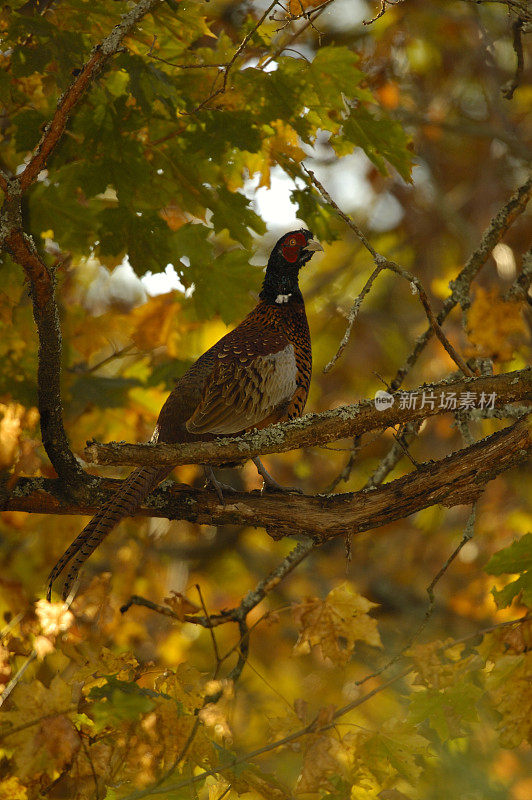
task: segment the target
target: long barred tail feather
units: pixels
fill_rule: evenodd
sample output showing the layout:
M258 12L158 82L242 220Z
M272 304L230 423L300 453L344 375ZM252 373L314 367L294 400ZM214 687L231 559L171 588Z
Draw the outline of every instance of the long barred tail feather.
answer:
M103 540L123 518L132 515L156 485L164 479L171 470L167 468L144 467L134 470L115 493L102 507L72 543L54 566L48 578L47 598L49 602L53 584L71 561L70 567L64 585L62 595L65 600L75 579L84 563Z

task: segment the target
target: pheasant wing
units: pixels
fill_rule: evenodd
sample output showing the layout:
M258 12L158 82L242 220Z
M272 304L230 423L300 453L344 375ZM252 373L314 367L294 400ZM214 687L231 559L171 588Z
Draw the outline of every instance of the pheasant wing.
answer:
M235 434L264 422L276 411L288 403L297 389L297 367L294 346L283 334L274 334L266 337L263 330L259 349L256 341L249 340L245 343L228 339L218 353L217 362L204 388L202 400L185 425L191 433Z

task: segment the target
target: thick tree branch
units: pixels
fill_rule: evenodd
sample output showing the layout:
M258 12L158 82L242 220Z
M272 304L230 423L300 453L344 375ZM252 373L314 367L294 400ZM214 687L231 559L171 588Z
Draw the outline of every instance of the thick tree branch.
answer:
M20 208L20 189L13 179L10 183L11 188L6 197L2 211L2 235L4 247L22 267L28 280L33 306L33 313L39 341L37 383L42 441L49 458L58 475L69 485L83 483L89 480L71 450L64 427L60 385L62 343L58 310L55 298L55 276L40 257L32 238L23 232Z
M138 515L162 517L212 525L238 524L265 528L273 539L297 535L311 537L316 544L349 532L360 533L406 517L424 508L438 504L450 506L473 503L488 482L503 472L524 462L532 452L532 436L525 418L512 425L437 462L427 462L411 473L376 489L330 496L318 496L262 494L258 492L232 494L230 503L222 506L214 493L182 486L162 484L138 511ZM67 503L62 495L60 482L52 480L21 478L12 490L2 509L42 513L65 514L94 514L116 489L119 482L97 478L93 487L73 503Z
M90 463L124 465L174 465L195 463L218 464L242 461L258 455L284 452L299 448L325 444L332 441L421 419L437 414L445 413L453 409L440 407L442 392L445 399L453 392L459 405L462 393L473 392L477 400L493 395L495 408L516 401L532 402L532 367L524 370L496 376L485 376L427 385L413 390L409 395L417 395L416 407L400 407L402 393L398 393L392 406L381 411L377 410L374 401L369 400L318 414L309 414L290 422L277 424L260 431L239 437L220 438L214 441L183 444L108 444L90 443L84 452Z

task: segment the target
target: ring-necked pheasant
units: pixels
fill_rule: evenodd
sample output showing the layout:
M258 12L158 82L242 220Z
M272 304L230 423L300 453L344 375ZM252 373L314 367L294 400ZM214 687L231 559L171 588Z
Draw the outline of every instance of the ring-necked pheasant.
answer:
M299 271L321 247L309 231L303 229L285 234L276 244L270 255L258 304L236 328L222 338L199 358L178 381L161 410L151 441L173 443L214 438L219 435L233 435L297 417L302 413L308 395L312 365L310 336L303 299L298 283ZM172 470L165 466L136 468L111 498L107 501L57 562L49 576L47 596L49 600L53 583L71 561L63 591L65 599L83 563L122 518L132 515L147 496ZM260 473L266 481L270 478L257 459Z

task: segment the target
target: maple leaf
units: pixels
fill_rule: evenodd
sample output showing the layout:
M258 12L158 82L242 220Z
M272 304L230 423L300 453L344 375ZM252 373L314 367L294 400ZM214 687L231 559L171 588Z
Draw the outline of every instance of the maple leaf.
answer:
M453 647L445 647L446 642L437 641L413 645L406 653L412 658L416 671L414 683L437 689L444 689L452 686L474 666L480 666L480 660L477 654L473 652L467 656L463 656L464 645L459 644Z
M500 719L497 725L501 745L507 748L518 747L522 741L532 742L532 652L528 652L518 655L503 655L497 659L493 668L486 677L486 686L496 709L500 715Z
M326 788L331 787L328 780L331 776L339 774L342 770L341 754L342 750L341 745L336 738L319 734L309 737L307 741L302 769L295 786L296 793L316 792L320 788Z
M23 778L27 776L44 775L52 776L56 770L60 770L70 762L81 746L80 739L73 724L65 713L72 705L73 689L57 674L52 680L48 689L38 679L27 685L23 684L18 685L12 695L17 710L7 712L3 715L5 720L11 723L14 727L29 723L35 723L10 736L10 746L14 746L14 758L19 776Z
M170 607L181 621L185 621L186 615L194 614L201 610L201 608L185 597L182 593L172 590L170 596L164 598L164 603Z
M133 329L132 338L135 344L139 349L149 351L161 346L168 346L170 339L174 339L179 330L179 319L182 306L176 302L174 293L170 292L150 299L148 302L133 311L130 316L133 323ZM172 355L177 354L172 350Z
M277 120L271 124L275 135L267 139L265 144L266 156L262 155L255 162L260 173L259 187L264 187L271 188L271 169L277 164L284 159L290 159L299 163L306 157L306 153L302 149L299 143L299 138L296 132L291 126L286 124L281 120Z
M377 605L368 600L345 583L330 591L324 601L317 598L311 598L293 607L295 622L302 627L294 650L296 654L308 652L312 646L319 646L323 656L338 664L344 664L348 662L357 641L363 641L373 646L381 646L376 620L370 617L368 612Z

